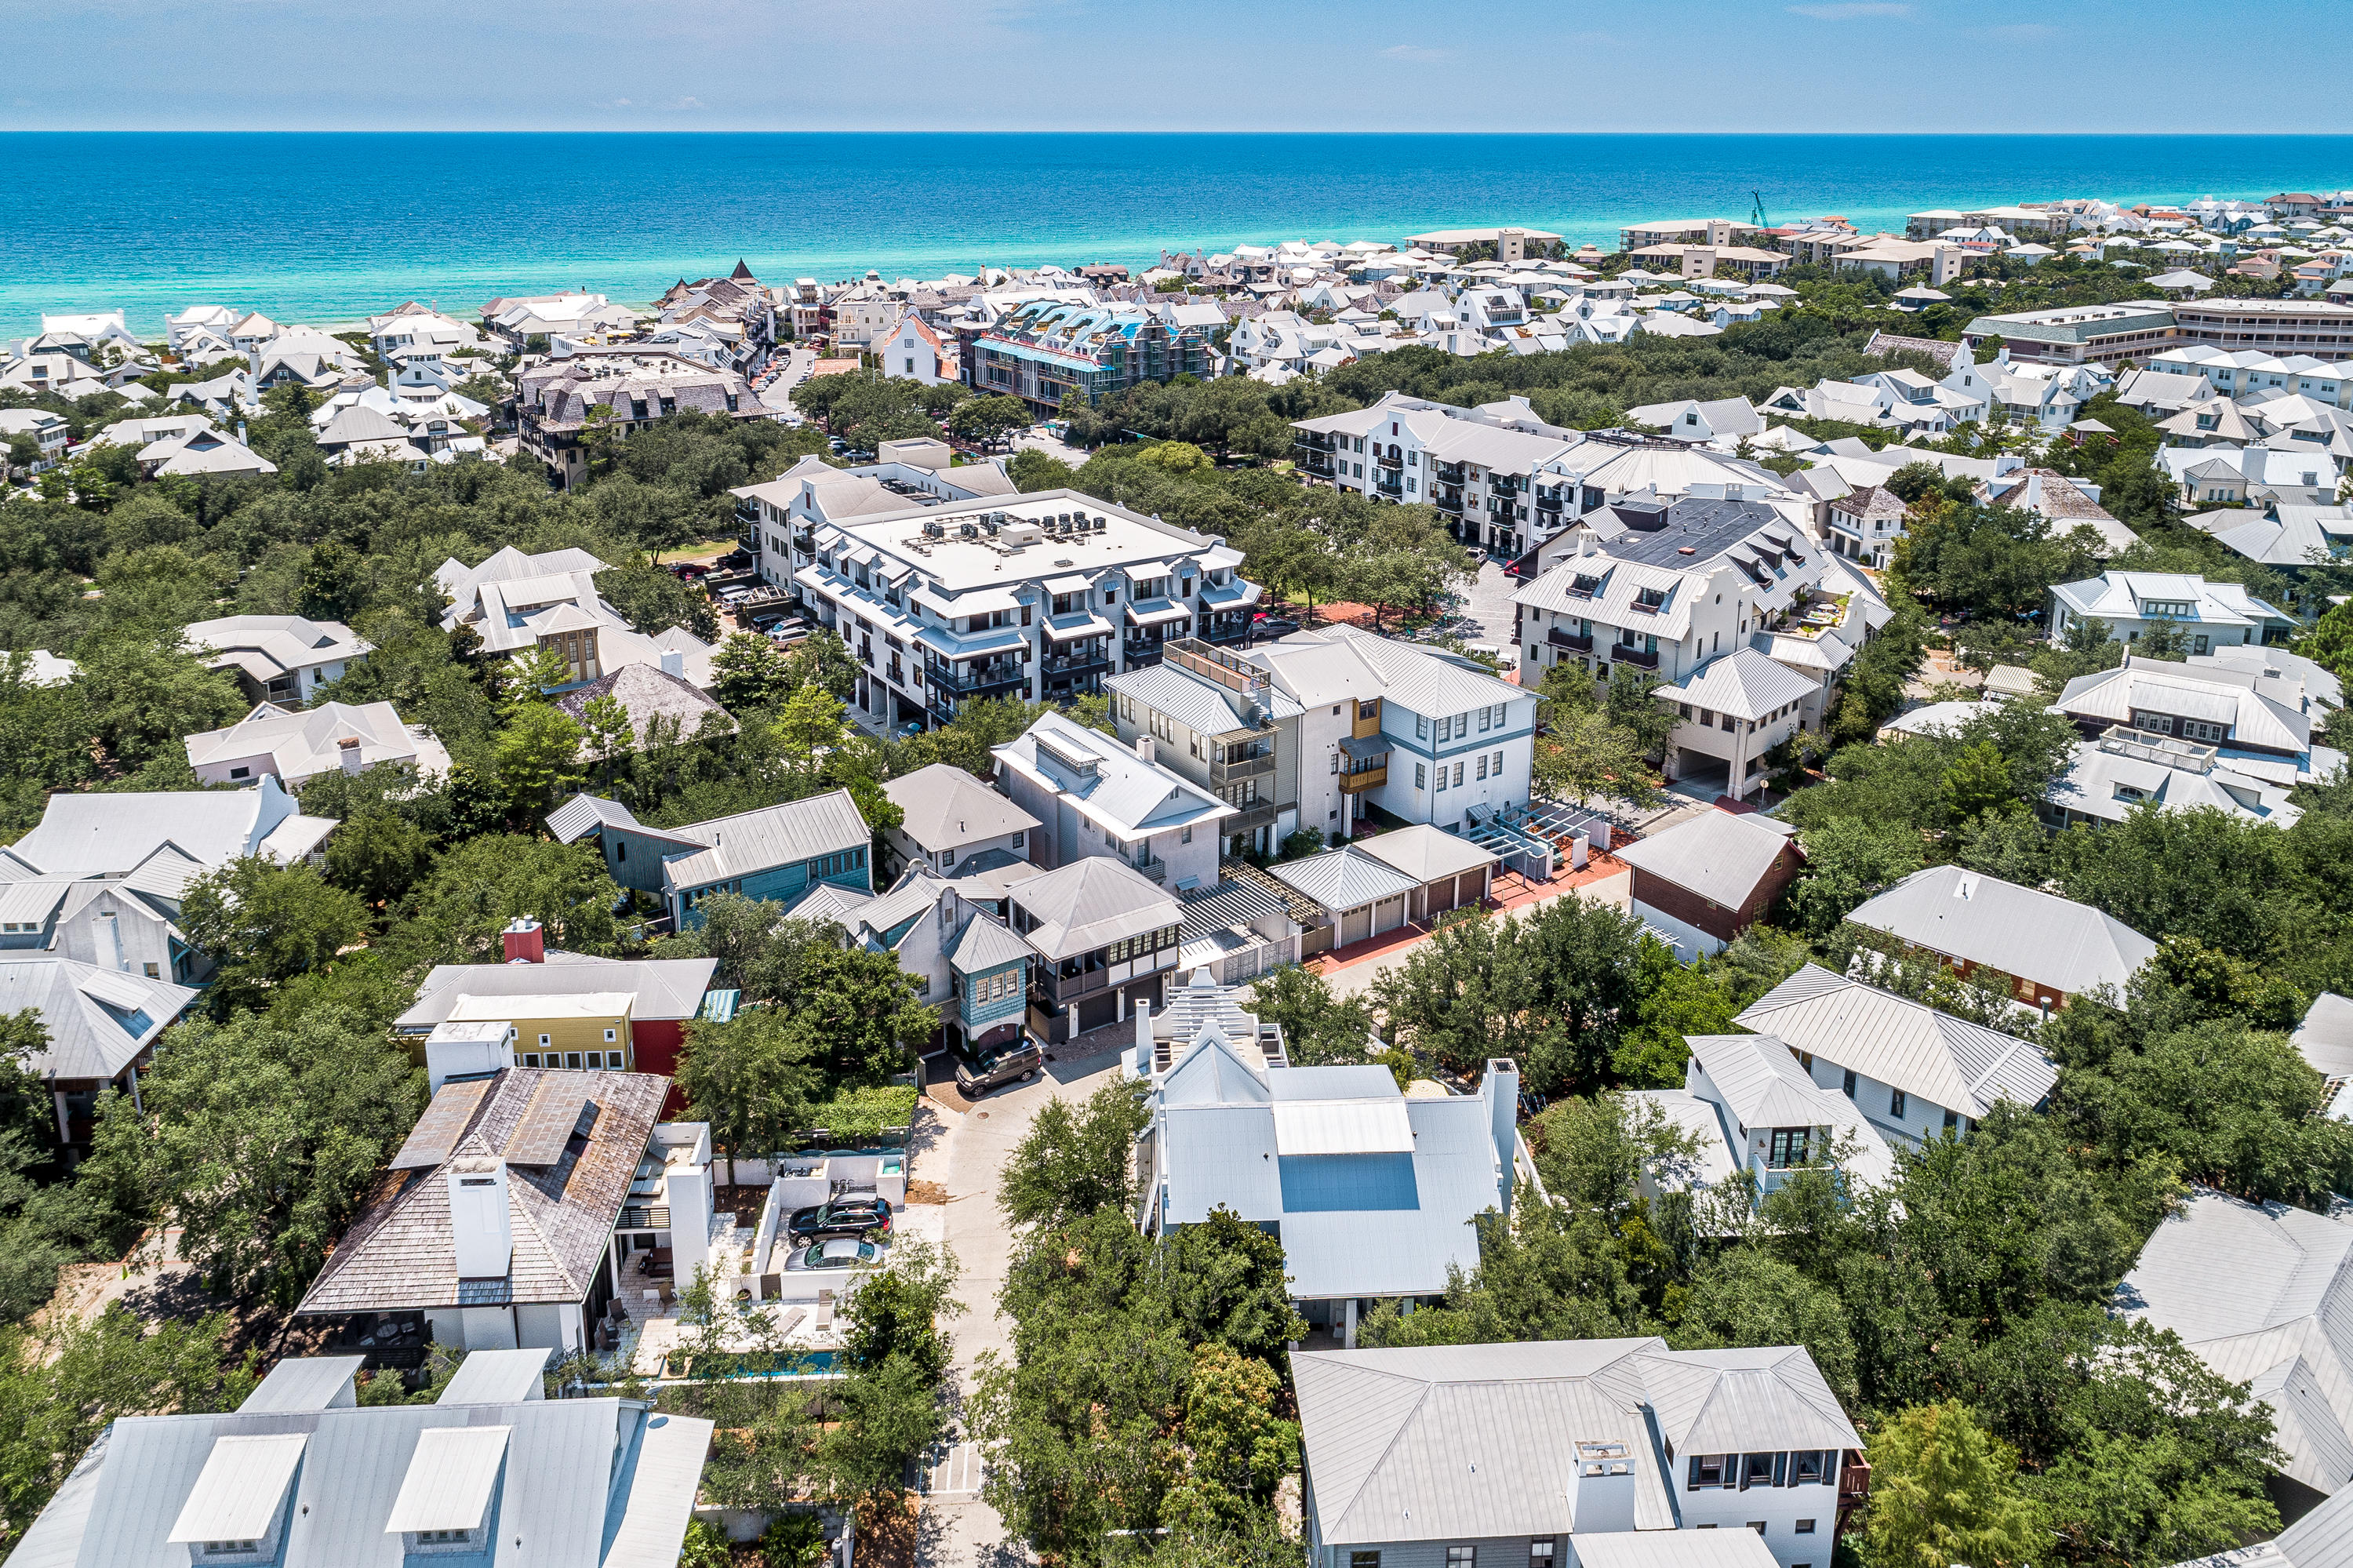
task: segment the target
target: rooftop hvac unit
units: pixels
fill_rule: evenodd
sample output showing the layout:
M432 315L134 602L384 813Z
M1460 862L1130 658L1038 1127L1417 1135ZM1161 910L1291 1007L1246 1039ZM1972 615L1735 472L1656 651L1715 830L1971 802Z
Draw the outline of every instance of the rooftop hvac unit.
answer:
M938 538L944 536L944 525L936 520L923 522L923 528L924 535L931 538Z
M999 529L999 524L993 514L983 519L983 526L987 534L992 538L997 535Z
M973 524L965 523L959 525L958 534L961 538L969 539L976 538L978 531Z
M1093 520L1093 531L1098 533L1104 532L1107 527L1107 517L1098 514Z

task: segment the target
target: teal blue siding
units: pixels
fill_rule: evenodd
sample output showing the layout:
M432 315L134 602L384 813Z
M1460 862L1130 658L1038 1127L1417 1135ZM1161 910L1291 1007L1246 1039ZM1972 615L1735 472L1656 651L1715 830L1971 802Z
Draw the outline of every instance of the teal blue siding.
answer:
M965 977L958 1015L968 1032L977 1033L1003 1023L1019 1020L1026 1009L1026 960ZM1008 976L1010 983L997 987L1004 994L989 996L991 980ZM975 1000L987 995L988 1000Z
M622 887L659 894L663 889L663 858L682 853L676 840L654 838L624 827L607 824L596 831L608 874Z
M707 897L719 892L736 892L749 897L776 902L790 906L819 882L871 893L872 889L869 851L863 844L814 860L793 863L724 882L680 888L676 910L681 928L691 928L701 922L696 907Z

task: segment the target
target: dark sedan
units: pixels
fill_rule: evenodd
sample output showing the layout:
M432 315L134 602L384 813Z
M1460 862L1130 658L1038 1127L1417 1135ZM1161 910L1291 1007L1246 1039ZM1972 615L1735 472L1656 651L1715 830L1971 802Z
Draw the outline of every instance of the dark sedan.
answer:
M838 1237L871 1237L889 1234L892 1224L891 1210L886 1200L877 1199L844 1199L795 1212L787 1222L788 1237L796 1242Z

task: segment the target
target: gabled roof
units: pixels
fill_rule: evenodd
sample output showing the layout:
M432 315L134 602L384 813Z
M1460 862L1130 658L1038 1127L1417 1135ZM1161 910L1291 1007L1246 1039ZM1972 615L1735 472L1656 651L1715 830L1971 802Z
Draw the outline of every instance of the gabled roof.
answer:
M2127 1315L2177 1333L2209 1366L2228 1379L2254 1383L2273 1404L2287 1475L2322 1492L2334 1492L2353 1479L2353 1223L2276 1203L2259 1205L2200 1188L2179 1210L2158 1225L2117 1291L2116 1307Z
M1836 1118L1826 1113L1826 1091L1815 1085L1784 1043L1769 1034L1734 1034L1686 1037L1692 1059L1704 1071L1741 1128L1750 1129L1836 1125Z
M239 856L271 853L276 834L291 824L301 837L333 828L332 820L300 816L292 799L271 779L250 789L53 794L47 800L41 823L7 849L7 855L37 875L72 879L124 875L133 871L166 844L204 867L216 867ZM0 862L0 880L23 880L10 874Z
M1271 865L1269 874L1335 915L1378 901L1400 897L1420 885L1420 880L1354 844L1345 844L1301 860Z
M1424 822L1382 832L1354 846L1389 865L1419 884L1500 863L1500 857L1462 837Z
M1000 766L1013 769L1040 788L1067 798L1081 815L1126 839L1239 815L1239 810L1166 767L1147 759L1109 736L1080 725L1058 712L1048 711L1016 740L991 751Z
M396 1033L423 1033L446 1020L462 997L478 997L627 992L636 997L630 1014L638 1022L684 1020L697 1015L717 964L714 958L620 959L549 950L543 963L494 963L436 965L419 986L416 1001L393 1022Z
M1132 698L1170 716L1176 723L1203 735L1215 736L1258 729L1261 726L1242 711L1248 698L1174 664L1163 663L1121 673L1104 682L1107 689L1118 695ZM1261 708L1263 715L1275 719L1297 716L1303 705L1290 694L1269 686Z
M1662 699L1692 705L1754 722L1821 691L1821 684L1754 647L1741 647L1702 664L1677 685L1661 687L1657 694Z
M1272 670L1278 682L1306 705L1379 695L1415 714L1440 717L1528 696L1532 694L1499 679L1473 661L1433 648L1388 639L1353 626L1342 625L1289 635L1273 645L1250 650L1245 656ZM1315 648L1334 651L1319 658L1301 660L1291 651ZM1306 679L1297 673L1319 667L1322 679Z
M664 884L675 888L744 875L856 848L871 842L870 831L849 789L840 789L672 830L678 837L704 845L701 850L664 859Z
M1786 1044L1973 1118L1983 1117L2000 1098L2030 1109L2041 1104L2056 1082L2056 1070L2034 1044L1808 964L1736 1017L1735 1022L1777 1037Z
M297 1311L303 1316L456 1307L460 1298L446 1171L450 1161L505 1157L512 1248L506 1285L513 1304L583 1302L593 1286L670 1086L658 1075L506 1068L491 1079L444 1084L427 1118L449 1102L455 1139L407 1168L389 1171L334 1250ZM553 1163L522 1163L526 1112L543 1098L569 1101L565 1129L586 1099L597 1107L582 1149L564 1150ZM517 965L515 969L549 972L546 965Z
M1849 914L1849 920L1936 952L2061 989L2071 996L2105 983L2122 995L2133 973L2156 951L2156 943L2095 908L1951 864L1915 872Z
M108 969L36 949L0 950L0 1014L35 1010L48 1038L47 1047L26 1063L29 1069L47 1079L96 1080L114 1077L146 1048L197 998L197 991L123 970Z
M1732 909L1742 907L1784 852L1799 853L1791 836L1744 815L1712 810L1612 852L1631 866Z
M904 814L901 831L929 853L1038 828L1039 821L965 770L948 764L934 764L884 783L884 793Z

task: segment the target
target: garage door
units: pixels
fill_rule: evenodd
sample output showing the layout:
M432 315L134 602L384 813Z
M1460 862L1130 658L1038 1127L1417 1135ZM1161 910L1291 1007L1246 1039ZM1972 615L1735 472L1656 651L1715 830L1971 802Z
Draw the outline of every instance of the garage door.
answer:
M1118 992L1110 991L1081 1001L1078 1006L1078 1027L1082 1032L1117 1022Z
M1456 904L1461 906L1473 906L1483 897L1483 888L1487 874L1482 870L1460 874L1457 879Z
M1376 935L1392 930L1404 924L1406 901L1403 895L1394 898L1381 901L1375 906L1373 928Z
M1343 946L1366 939L1371 933L1371 909L1369 906L1344 913L1341 927L1341 942Z
M1455 878L1450 878L1430 885L1426 891L1426 911L1429 916L1434 916L1455 906Z

